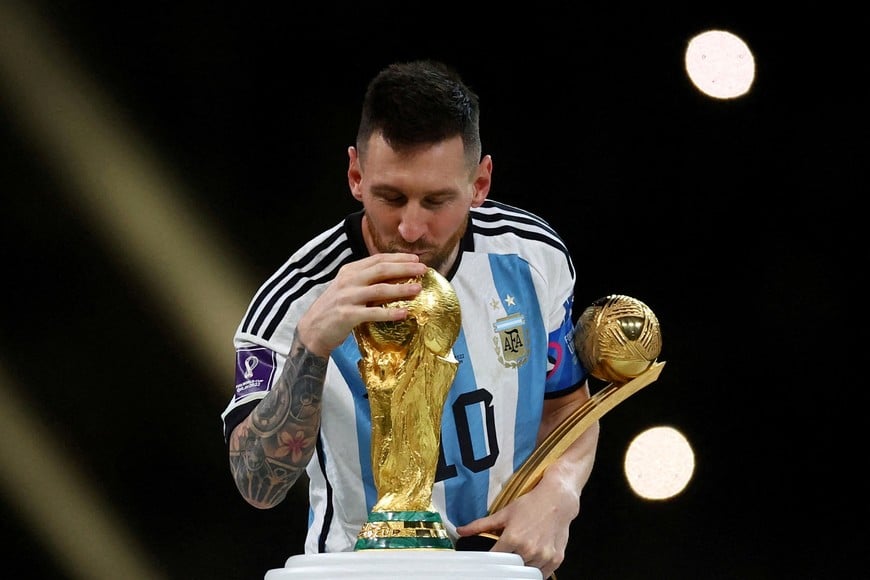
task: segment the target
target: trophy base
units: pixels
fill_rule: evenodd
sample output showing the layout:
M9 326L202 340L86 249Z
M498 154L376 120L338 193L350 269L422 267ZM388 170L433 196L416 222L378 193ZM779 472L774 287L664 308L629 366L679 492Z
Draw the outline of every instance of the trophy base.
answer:
M419 549L454 550L454 546L447 533L439 513L430 511L412 511L382 512L374 511L369 514L368 520L359 533L354 551L377 549Z
M434 551L369 550L360 552L346 552L297 555L287 558L284 568L269 569L262 580L336 580L340 579L371 580L542 580L541 572L538 568L526 566L519 555L510 553Z

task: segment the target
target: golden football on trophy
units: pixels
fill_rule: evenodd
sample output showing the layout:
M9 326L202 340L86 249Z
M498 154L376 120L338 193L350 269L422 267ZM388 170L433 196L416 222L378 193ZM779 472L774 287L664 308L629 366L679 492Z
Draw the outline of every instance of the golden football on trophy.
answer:
M605 381L624 383L638 376L650 367L660 354L662 343L660 325L654 312L642 301L625 295L613 294L596 300L584 310L577 322L574 343L580 360L592 376Z

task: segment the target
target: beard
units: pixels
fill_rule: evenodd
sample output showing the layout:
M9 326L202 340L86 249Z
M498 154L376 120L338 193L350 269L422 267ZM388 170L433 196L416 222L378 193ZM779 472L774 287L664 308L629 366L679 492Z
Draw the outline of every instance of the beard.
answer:
M402 240L392 241L384 239L375 228L370 219L365 220L373 244L379 253L414 253L419 255L423 263L443 274L447 268L453 264L447 264L467 230L467 219L463 221L461 226L452 234L445 244L439 246L428 243L425 239L418 240L410 244Z

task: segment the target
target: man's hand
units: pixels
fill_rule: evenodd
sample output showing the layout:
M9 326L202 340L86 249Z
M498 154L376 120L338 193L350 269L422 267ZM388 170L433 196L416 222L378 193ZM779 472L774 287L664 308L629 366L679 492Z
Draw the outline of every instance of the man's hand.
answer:
M565 484L558 478L545 478L528 493L520 496L495 513L457 528L457 532L463 537L490 532L499 537L490 551L515 553L520 555L526 565L540 568L543 578L549 578L564 561L570 523L579 514L579 493L575 487Z
M405 319L408 314L404 308L382 308L381 304L397 300L412 299L422 290L420 283L394 284L395 281L421 276L428 270L415 254L393 253L378 254L344 265L323 293L311 306L299 322L297 330L299 338L309 351L320 356L327 356L342 343L358 324L369 321L397 321Z

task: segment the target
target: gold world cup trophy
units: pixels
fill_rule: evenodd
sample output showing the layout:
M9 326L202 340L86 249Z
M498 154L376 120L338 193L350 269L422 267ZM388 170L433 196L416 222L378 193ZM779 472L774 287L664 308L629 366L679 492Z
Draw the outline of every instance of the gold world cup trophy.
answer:
M432 502L432 492L439 453L442 409L458 366L452 350L461 327L461 314L458 300L451 284L436 271L430 268L422 277L405 281L422 283L422 290L414 299L390 302L384 306L408 308L410 314L404 321L363 323L353 330L361 353L359 369L368 394L372 425L371 460L378 498L357 538L355 551L371 549L455 549Z

